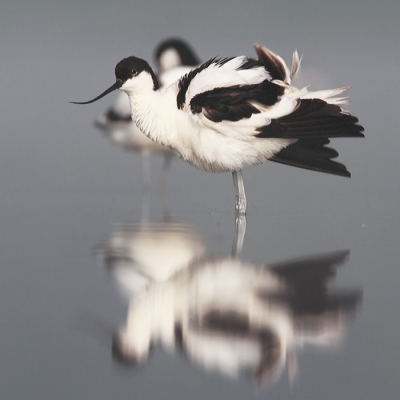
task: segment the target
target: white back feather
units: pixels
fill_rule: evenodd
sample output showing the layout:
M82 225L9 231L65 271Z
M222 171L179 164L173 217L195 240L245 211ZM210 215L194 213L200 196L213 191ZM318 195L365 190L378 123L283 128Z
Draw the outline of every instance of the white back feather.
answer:
M221 65L214 62L208 67L197 74L191 81L186 94L185 108L189 109L190 102L193 97L201 93L212 90L216 88L228 87L236 85L242 85L257 84L267 79L271 78L268 72L262 67L245 70L238 70L248 59L244 56L243 56L233 58L233 59Z

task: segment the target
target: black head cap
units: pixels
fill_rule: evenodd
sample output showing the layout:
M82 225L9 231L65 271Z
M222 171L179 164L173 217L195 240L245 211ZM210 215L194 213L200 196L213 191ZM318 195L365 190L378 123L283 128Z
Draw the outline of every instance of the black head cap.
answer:
M194 51L189 44L181 39L177 38L170 38L160 43L157 48L155 52L155 60L158 66L159 65L159 61L161 54L167 50L172 49L176 50L179 55L181 61L181 65L186 66L196 66L200 64L200 61Z
M143 71L149 72L153 79L154 86L154 90L157 90L159 87L159 83L153 71L149 65L145 60L132 56L131 56L122 60L117 64L115 68L115 72L116 80L121 82L121 84L125 83L129 79L140 74Z

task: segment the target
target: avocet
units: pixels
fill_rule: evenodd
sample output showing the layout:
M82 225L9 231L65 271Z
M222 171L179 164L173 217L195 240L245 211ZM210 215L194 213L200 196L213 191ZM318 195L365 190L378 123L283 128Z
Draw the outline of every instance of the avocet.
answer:
M112 91L119 89L128 93L132 117L140 130L157 143L173 148L184 159L201 170L213 172L232 171L236 193L236 211L241 214L245 213L247 204L241 171L244 166L262 163L267 160L346 177L351 176L345 166L333 160L339 153L326 146L333 137L363 137L363 127L357 124L358 119L342 109L340 105L347 104L347 98L336 96L348 90L348 87L311 92L307 88L299 89L291 85L291 80L299 71L300 61L295 51L290 72L283 59L264 47L254 45L258 59L254 59L243 56L227 58L213 58L194 69L163 90L154 72L146 61L133 56L121 60L115 67L116 82L100 95L90 101L76 104L86 104L96 101Z

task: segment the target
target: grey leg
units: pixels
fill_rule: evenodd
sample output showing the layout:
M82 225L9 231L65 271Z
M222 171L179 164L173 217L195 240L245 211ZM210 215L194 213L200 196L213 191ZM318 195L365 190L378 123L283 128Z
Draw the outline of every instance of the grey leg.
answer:
M244 239L246 230L246 215L237 213L235 217L235 235L232 247L232 257L236 257L240 256L243 246Z
M167 155L164 158L163 168L162 171L162 175L159 186L159 190L161 205L162 214L165 220L169 213L168 210L167 182L168 172L171 164L172 158L171 156Z
M149 154L143 152L142 157L142 221L147 221L149 217L150 205L150 180L151 176L150 169L150 159Z
M239 214L246 214L247 202L244 187L243 179L241 170L238 171L233 171L232 174L235 190L235 203L236 213Z

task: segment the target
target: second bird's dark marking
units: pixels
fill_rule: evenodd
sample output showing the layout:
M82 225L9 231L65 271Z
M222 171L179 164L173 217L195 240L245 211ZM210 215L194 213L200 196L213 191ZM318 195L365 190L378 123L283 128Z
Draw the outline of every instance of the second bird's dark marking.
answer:
M161 56L165 51L170 50L175 50L178 54L180 58L181 64L187 66L195 66L200 64L200 61L197 56L193 50L186 42L181 39L177 38L171 38L161 43L158 47L155 53L155 57L157 64Z
M115 111L114 109L110 108L106 113L105 115L107 119L111 122L131 122L132 120L132 119L131 115L122 115Z

